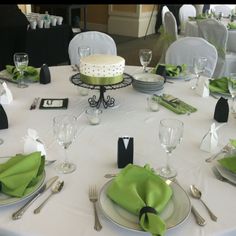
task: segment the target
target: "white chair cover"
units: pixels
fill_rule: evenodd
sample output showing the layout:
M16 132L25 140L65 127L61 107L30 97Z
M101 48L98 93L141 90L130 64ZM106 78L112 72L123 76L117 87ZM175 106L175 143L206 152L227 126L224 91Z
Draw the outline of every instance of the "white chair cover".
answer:
M185 27L186 21L190 20L188 18L189 16L194 17L196 16L196 9L193 5L189 4L185 4L181 6L179 10L179 16L181 32L182 35L185 31Z
M221 11L224 17L228 17L231 13L231 9L232 10L229 6L225 5L221 4L223 5L218 5L214 6L215 12L215 14L219 14Z
M115 42L112 37L104 33L96 31L90 31L86 32L80 33L74 36L70 42L68 47L68 51L71 64L79 64L80 58L78 51L78 47L81 46L89 46L91 50L91 54L104 54L117 55L117 50Z
M235 52L227 51L228 33L228 31L225 25L218 21L214 19L206 19L208 20L204 20L198 21L199 33L199 35L215 46L218 52L218 59L216 68L213 77L218 78L218 77L227 76L236 71L235 69L236 67L236 54Z
M193 58L196 57L205 57L208 59L208 63L206 67L206 70L204 74L207 76L212 77L214 71L216 66L217 59L218 57L216 48L211 44L204 39L199 37L186 37L179 39L170 45L170 46L167 50L165 59L165 63L170 64L179 65L186 64L191 68L193 65Z
M218 54L218 58L216 68L214 72L213 77L217 78L223 75L226 61L226 49L228 37L228 31L226 27L220 22L214 19L208 19L204 20L201 20L197 21L198 26L199 30L199 36L205 39L216 47Z
M167 6L163 6L161 14L162 14L162 24L165 31L165 23L164 19L165 13L169 11L169 8Z
M160 63L164 63L165 61L165 56L167 48L175 41L178 39L177 23L175 17L171 11L167 11L164 16L164 35L161 36L163 40L162 54L160 59L159 62Z

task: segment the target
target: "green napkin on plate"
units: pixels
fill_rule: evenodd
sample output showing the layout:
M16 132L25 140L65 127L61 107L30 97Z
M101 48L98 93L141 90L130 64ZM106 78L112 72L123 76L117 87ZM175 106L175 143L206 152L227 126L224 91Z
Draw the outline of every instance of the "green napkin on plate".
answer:
M229 22L227 26L229 30L230 29L236 29L236 23L234 22Z
M225 156L225 157L218 160L218 161L223 167L236 174L236 154L232 154ZM236 139L229 139L231 140L229 142L231 146L234 150L236 147Z
M156 95L155 96L156 100L159 104L176 113L177 114L183 114L196 112L197 110L196 108L186 103L178 98L175 97L169 94L164 94L160 96Z
M26 79L30 81L35 82L39 81L39 74L38 70L35 67L29 66L28 65L24 72L24 75L25 79ZM15 66L10 65L6 65L6 71L11 75L13 80L17 80L19 78L20 74L18 70L17 70Z
M177 77L184 73L186 71L187 65L185 64L180 65L166 64L157 64L155 68L150 72L152 73L156 73L157 69L159 65L165 67L165 72L166 76L175 77Z
M22 197L30 192L42 177L43 176L45 159L44 157L41 157L41 152L34 152L27 155L18 154L10 159L4 163L0 163L0 191L8 195L16 197Z
M158 236L156 235L164 236L166 229L165 223L158 214L162 212L169 201L172 195L172 190L170 186L166 184L164 180L162 179L152 171L148 165L146 165L143 167L131 164L128 164L114 179L107 189L107 196L116 203L128 211L140 217L138 222L143 230L149 232L153 235ZM152 209L156 213L151 213ZM141 210L143 214L139 214Z
M236 154L232 154L234 155L230 155L220 159L218 161L223 167L232 172L235 174L236 174Z
M228 88L228 79L230 79L226 77L222 77L217 79L211 80L209 80L209 88L210 92L220 93L224 93L230 95Z

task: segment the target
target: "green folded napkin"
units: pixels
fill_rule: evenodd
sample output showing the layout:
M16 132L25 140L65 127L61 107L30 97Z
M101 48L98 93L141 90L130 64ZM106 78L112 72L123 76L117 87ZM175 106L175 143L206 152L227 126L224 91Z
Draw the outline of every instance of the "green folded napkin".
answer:
M206 14L199 14L199 15L197 15L196 17L192 17L192 16L187 17L189 18L189 20L202 20L202 19L207 19L208 17ZM209 17L210 17L210 16Z
M229 22L227 26L229 30L230 29L236 29L236 23L234 22Z
M167 64L160 64L158 63L155 68L150 72L152 73L156 73L157 69L159 65L165 67L165 72L166 76L174 77L178 77L179 76L185 72L186 72L187 66L186 64L179 65Z
M18 154L10 159L4 163L0 164L0 191L8 195L16 197L22 197L30 193L39 180L41 180L43 175L44 169L45 158L41 156L41 152L34 152L28 155Z
M228 79L230 78L224 77L220 77L222 78L218 78L213 80L209 80L209 88L210 92L226 93L230 95L228 88Z
M39 81L39 74L38 70L34 67L30 66L26 66L28 67L24 70L24 75L25 79L29 80L33 82L35 82ZM6 71L11 75L13 80L17 80L20 76L20 74L18 70L17 70L15 66L10 65L6 65Z
M155 95L156 100L159 104L176 113L177 114L185 114L190 112L191 113L196 112L197 110L196 108L186 103L178 98L175 97L169 94L164 94L161 96Z
M234 155L230 155L220 159L218 161L223 167L230 171L234 173L236 173L236 154L232 154Z
M164 209L170 199L172 195L172 191L171 187L167 185L163 179L162 179L152 171L148 165L146 165L143 167L131 164L128 164L114 179L109 186L107 190L107 196L111 199L116 203L128 211L140 217L139 222L140 225L143 230L149 232L154 236L163 236L166 230L165 222L161 219L159 215ZM146 212L140 215L140 210L143 211L148 208L143 207L149 207L157 213Z

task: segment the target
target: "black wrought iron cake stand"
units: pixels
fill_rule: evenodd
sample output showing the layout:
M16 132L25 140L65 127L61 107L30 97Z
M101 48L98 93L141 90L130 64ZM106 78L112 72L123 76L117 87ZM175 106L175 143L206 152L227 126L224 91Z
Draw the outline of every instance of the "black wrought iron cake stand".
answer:
M99 98L97 100L96 95L94 95L88 99L88 101L91 107L94 107L99 108L101 104L105 107L103 108L113 107L115 104L115 99L112 97L108 95L105 99L105 97L104 93L108 90L114 90L122 88L128 86L132 83L133 77L130 75L126 73L123 74L123 81L119 83L110 85L93 85L85 83L84 82L80 80L80 73L73 75L70 79L73 84L81 87L93 90L99 90L100 92Z

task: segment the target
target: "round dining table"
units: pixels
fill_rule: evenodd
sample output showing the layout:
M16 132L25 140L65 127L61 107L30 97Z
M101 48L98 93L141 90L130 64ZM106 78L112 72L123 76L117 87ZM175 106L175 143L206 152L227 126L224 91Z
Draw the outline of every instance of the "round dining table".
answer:
M94 217L93 206L88 197L89 187L96 185L99 192L109 180L103 176L108 173L117 174L122 169L117 167L117 146L119 137L128 136L133 138L134 143L133 164L141 166L149 164L154 170L166 164L166 153L160 144L158 135L160 119L171 118L181 120L184 124L183 138L181 142L173 152L170 163L177 171L177 181L191 203L206 221L206 226L198 226L190 209L181 222L176 222L173 218L172 227L166 231L166 236L181 236L185 235L200 236L231 236L236 235L235 213L236 209L236 187L229 183L218 180L211 169L217 162L207 163L205 159L217 152L232 139L236 139L235 127L236 123L234 116L230 113L227 123L217 130L218 138L217 148L211 153L204 151L200 149L201 141L214 122L217 127L222 124L214 120L214 109L218 100L210 96L201 98L191 87L192 82L181 79L172 79L172 83L165 83L163 90L156 92L170 94L197 108L196 112L189 114L177 114L160 105L159 111L153 112L147 108L147 100L148 94L137 91L131 85L120 89L105 91L105 96L112 96L115 100L115 106L107 108L100 107L102 112L100 125L91 125L87 119L84 111L89 107L88 98L94 95L98 98L100 92L96 90L89 90L88 96L83 96L79 93L78 86L71 83L70 78L78 72L72 70L70 65L49 67L51 76L51 84L32 83L26 88L17 88L15 83L6 82L13 95L13 102L2 105L8 117L9 127L0 131L0 137L4 138L4 142L0 147L0 159L9 156L24 152L24 139L29 128L37 131L39 138L44 144L46 152L46 159L58 161L45 167L46 181L57 174L64 183L63 189L52 197L44 207L39 214L33 214L34 209L51 193L49 189L31 205L20 219L12 220L12 214L25 204L28 199L20 200L13 204L5 205L0 199L0 236L53 236L76 235L91 236L95 235L112 236L125 236L150 235L149 233L128 228L105 213L99 199L97 203L99 217L102 227L100 232L94 231ZM63 148L58 144L53 135L53 117L63 114L74 115L78 117L78 135L69 148L68 153L69 160L78 166L76 170L69 174L61 174L56 172L54 166L64 158ZM63 109L39 109L39 103L35 109L30 110L30 106L36 97L43 99L61 99L68 98L68 107ZM212 221L201 201L193 198L190 193L190 188L193 184L201 190L203 200L217 217L217 221ZM142 68L137 66L125 66L125 73L132 75L142 72ZM173 205L168 214L182 214L178 209L178 205ZM186 204L180 200L179 205Z

